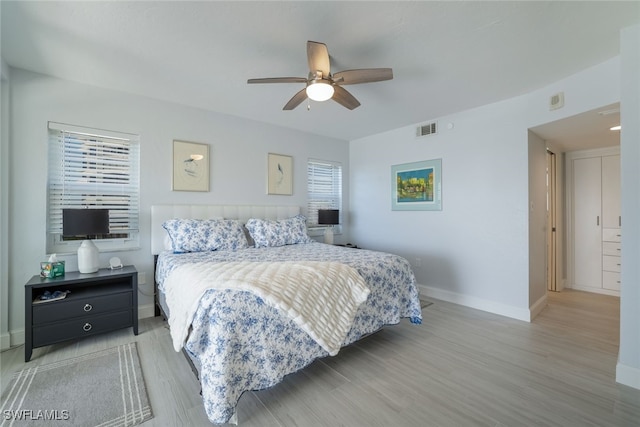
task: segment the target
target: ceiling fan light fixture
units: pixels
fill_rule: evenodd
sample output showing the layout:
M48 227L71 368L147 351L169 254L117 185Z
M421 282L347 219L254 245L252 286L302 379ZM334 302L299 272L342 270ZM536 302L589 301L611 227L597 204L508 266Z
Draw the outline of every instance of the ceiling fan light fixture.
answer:
M312 100L322 102L331 99L334 93L334 89L332 85L327 83L324 81L311 81L306 88L306 93L308 97Z
M262 83L306 83L305 87L296 92L294 96L284 105L283 110L288 111L293 110L305 100L324 101L331 99L346 108L352 110L360 106L360 102L342 86L345 85L378 82L393 79L393 72L391 68L373 68L344 70L335 74L331 73L329 53L325 44L307 40L307 60L310 72L307 77L279 77L248 79L247 84ZM308 102L307 109L311 108Z

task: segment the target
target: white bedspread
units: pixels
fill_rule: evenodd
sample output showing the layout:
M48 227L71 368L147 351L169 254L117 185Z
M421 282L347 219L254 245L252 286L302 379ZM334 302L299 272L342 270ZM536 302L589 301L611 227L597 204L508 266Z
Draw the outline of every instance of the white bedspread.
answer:
M245 262L197 263L179 266L167 276L164 287L170 312L169 324L175 351L180 351L184 344L200 299L207 289L232 289L252 292L274 307L279 309L284 313L331 355L337 354L351 327L358 308L367 298L370 291L361 276L353 267L337 262L304 261L288 262Z

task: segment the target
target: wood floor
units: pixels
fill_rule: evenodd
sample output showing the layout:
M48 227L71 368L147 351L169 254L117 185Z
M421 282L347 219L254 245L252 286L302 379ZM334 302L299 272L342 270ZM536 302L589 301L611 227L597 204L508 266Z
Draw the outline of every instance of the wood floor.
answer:
M240 426L550 426L640 426L640 391L615 383L619 330L619 298L575 291L549 294L549 304L533 323L527 323L440 301L423 310L424 324L419 326L403 321L341 351L337 356L317 361L302 371L288 376L282 383L268 390L244 393L238 406ZM129 329L77 342L36 349L31 364L44 364L136 340L154 415L144 426L208 426L197 383L182 355L173 351L166 324L159 318L141 320L139 336L134 337ZM20 347L1 353L2 388L6 385L9 374L24 367L24 348Z

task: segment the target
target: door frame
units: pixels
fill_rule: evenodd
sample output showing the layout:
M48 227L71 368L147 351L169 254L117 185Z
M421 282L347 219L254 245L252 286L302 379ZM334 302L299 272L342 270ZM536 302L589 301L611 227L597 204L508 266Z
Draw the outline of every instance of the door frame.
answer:
M547 252L547 291L560 292L563 287L562 279L558 280L558 243L557 190L558 186L557 181L557 155L547 147L547 240L546 244Z

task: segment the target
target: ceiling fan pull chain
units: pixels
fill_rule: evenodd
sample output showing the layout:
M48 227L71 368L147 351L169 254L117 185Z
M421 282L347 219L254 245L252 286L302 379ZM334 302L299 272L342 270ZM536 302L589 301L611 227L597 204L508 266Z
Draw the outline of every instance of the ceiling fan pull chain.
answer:
M310 111L310 103L308 99L307 106L307 110Z

